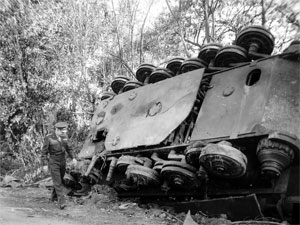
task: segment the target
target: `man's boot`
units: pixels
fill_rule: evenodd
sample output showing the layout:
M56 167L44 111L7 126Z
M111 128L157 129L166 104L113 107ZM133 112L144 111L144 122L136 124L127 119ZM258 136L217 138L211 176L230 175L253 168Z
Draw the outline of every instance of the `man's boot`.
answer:
M59 203L59 207L60 209L64 209L66 206L66 202L64 196L62 196L59 198L59 202L57 203Z
M50 202L54 202L59 200L58 199L55 189L53 188L50 199Z

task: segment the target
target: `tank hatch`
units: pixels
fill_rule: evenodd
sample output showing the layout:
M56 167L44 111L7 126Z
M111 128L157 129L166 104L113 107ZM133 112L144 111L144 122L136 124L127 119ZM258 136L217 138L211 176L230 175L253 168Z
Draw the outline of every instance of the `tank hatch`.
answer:
M140 146L149 146L159 144L167 138L169 134L179 126L187 117L191 111L194 104L203 74L204 69L199 69L157 83L151 84L135 89L129 91L116 96L113 99L101 101L92 119L88 142L92 143L102 141L105 137L105 148L109 151L114 151L122 149L128 149Z

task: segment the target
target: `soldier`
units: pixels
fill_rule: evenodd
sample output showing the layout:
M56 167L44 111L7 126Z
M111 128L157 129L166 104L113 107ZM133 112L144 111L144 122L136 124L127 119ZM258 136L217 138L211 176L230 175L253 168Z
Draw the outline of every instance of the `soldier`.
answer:
M55 124L55 132L49 135L45 138L42 150L42 156L43 170L46 174L49 168L53 183L54 187L51 196L51 201L58 201L58 206L59 204L60 209L64 209L66 206L63 189L64 189L63 178L65 174L66 168L66 161L65 152L67 152L69 156L72 160L72 163L76 165L77 161L74 156L73 149L68 141L67 131L68 125L66 122L59 122Z

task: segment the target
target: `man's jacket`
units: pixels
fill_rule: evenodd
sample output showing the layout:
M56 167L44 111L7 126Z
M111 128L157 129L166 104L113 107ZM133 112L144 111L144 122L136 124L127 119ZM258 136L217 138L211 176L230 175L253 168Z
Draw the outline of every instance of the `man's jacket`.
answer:
M49 161L49 157L53 156L57 156L62 155L60 156L65 157L65 152L67 152L70 158L73 159L74 157L73 149L70 144L67 140L61 139L59 140L55 133L54 133L45 137L44 143L42 149L42 153L41 157L43 165L47 165L48 161Z

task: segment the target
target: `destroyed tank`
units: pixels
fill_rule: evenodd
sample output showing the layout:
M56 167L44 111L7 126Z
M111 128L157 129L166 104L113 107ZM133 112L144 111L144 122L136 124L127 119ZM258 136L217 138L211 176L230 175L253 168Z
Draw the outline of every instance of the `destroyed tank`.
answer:
M228 197L241 199L242 205L255 203L260 214L268 215L268 209L275 210L279 219L297 216L299 212L299 179L300 119L299 108L300 46L299 41L292 42L290 46L280 54L271 55L274 47L274 37L269 31L259 26L248 26L239 33L233 45L223 46L217 43L210 43L201 48L197 57L188 59L174 58L161 68L147 63L140 65L136 72L136 81L125 77L116 77L111 84L112 91L103 94L92 119L89 133L82 149L78 156L81 160L76 169L71 171L67 180L77 184L77 192L81 193L93 184L104 183L113 186L120 196L165 197L181 197L204 200L201 205L209 199L216 201Z

